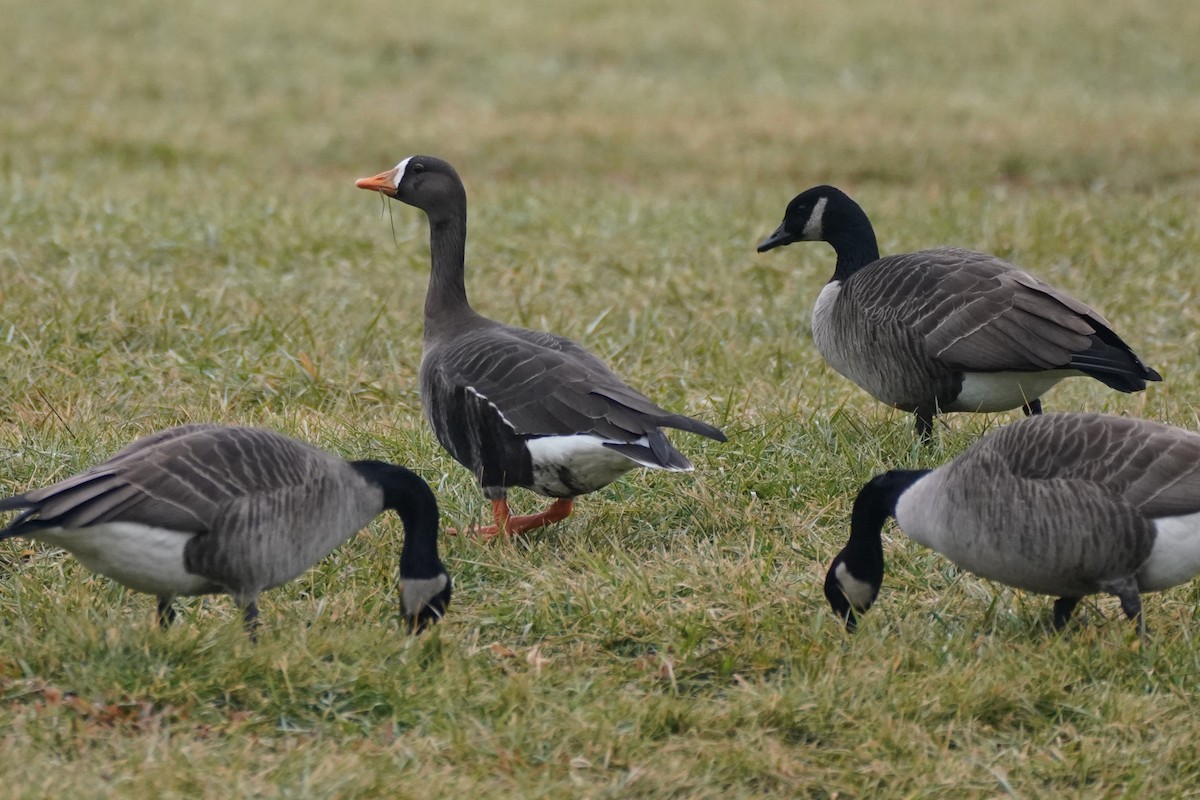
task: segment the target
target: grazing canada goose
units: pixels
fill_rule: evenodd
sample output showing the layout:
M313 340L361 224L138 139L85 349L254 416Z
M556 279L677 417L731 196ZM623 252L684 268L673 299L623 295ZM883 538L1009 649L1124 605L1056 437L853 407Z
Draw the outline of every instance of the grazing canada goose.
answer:
M933 416L946 411L995 412L1022 407L1027 415L1041 413L1040 396L1067 376L1088 375L1121 392L1139 391L1162 376L1144 365L1098 312L998 257L956 248L940 248L881 258L873 229L861 207L834 186L817 186L797 195L788 205L781 226L757 246L760 253L798 241L826 241L838 255L834 273L818 297L811 321L816 348L833 368L884 403L916 414L916 428L923 438L931 436Z
M0 500L0 511L23 511L0 535L0 539L22 535L69 551L88 568L134 590L158 596L158 621L164 628L174 620L173 597L226 592L243 610L247 630L255 632L258 594L297 577L388 508L397 511L406 534L400 558L403 614L414 632L432 624L444 614L451 597L451 579L438 557L438 506L427 482L405 468L378 461L349 461L271 431L197 423L169 429L141 438L104 462L56 484Z
M909 538L939 552L965 570L1014 587L1057 597L1053 610L1053 627L1061 629L1082 597L1094 593L1116 594L1127 617L1141 621L1140 593L1170 588L1200 575L1200 435L1151 421L1093 414L1061 413L1027 418L989 433L947 464L933 470L895 470L878 475L861 489L853 506L849 542L830 565L824 589L828 601L850 630L877 598L884 572L881 529L891 515Z
M598 359L576 343L551 333L527 330L491 320L476 313L468 303L464 279L467 206L463 183L450 163L428 156L411 156L384 173L356 181L357 187L382 193L424 211L429 219L432 269L425 305L424 351L419 373L423 410L441 446L475 475L492 506L495 524L479 530L486 537L517 534L564 519L572 512L574 497L600 489L636 466L687 472L693 465L671 445L661 428L675 428L725 442L722 431L698 420L663 410L623 382ZM511 516L506 498L508 487L522 487L556 499L546 511L528 516Z

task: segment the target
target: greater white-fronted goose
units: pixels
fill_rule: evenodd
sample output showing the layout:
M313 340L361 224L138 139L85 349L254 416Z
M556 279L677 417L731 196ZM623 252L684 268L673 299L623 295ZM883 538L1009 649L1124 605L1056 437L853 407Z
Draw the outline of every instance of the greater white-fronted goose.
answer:
M1065 377L1088 375L1121 392L1137 392L1162 376L1144 365L1098 312L1000 258L963 249L941 248L880 258L874 230L862 208L834 186L817 186L797 195L788 205L781 226L757 246L760 253L798 241L826 241L838 255L834 273L818 297L811 321L816 348L833 368L884 403L915 414L918 433L928 439L935 414L948 411L991 412L1023 408L1027 414L1041 413L1040 396Z
M246 627L253 634L258 616L258 594L297 577L385 510L394 509L403 521L405 535L400 560L403 614L414 632L437 621L444 613L451 597L451 580L438 555L438 506L428 483L406 468L378 461L348 461L272 431L197 423L168 429L137 440L105 462L51 486L0 500L0 511L23 510L0 534L0 539L22 536L69 550L85 567L132 589L158 596L158 621L165 627L176 617L171 603L174 597L227 592L243 610Z
M934 470L895 470L878 475L862 488L853 505L849 542L832 563L825 582L826 599L851 630L877 597L885 573L880 530L891 515L908 537L942 554L966 571L1024 590L1055 596L1053 626L1063 628L1081 597L1095 593L1116 594L1127 617L1141 621L1140 593L1168 589L1200 574L1200 434L1145 420L1083 413L1057 413L1027 418L989 433L951 461Z
M469 306L464 280L467 204L463 183L450 163L428 156L411 156L384 173L356 181L357 187L379 192L424 211L429 219L432 270L425 303L424 351L419 375L423 409L440 445L475 475L492 506L495 525L479 529L484 536L520 533L564 519L572 512L573 498L600 489L634 467L683 471L693 469L689 460L672 446L661 428L676 428L723 442L726 438L719 429L692 418L663 410L624 382L582 346L555 334L514 327L482 317ZM530 516L511 516L506 499L509 487L522 487L555 499L547 510Z

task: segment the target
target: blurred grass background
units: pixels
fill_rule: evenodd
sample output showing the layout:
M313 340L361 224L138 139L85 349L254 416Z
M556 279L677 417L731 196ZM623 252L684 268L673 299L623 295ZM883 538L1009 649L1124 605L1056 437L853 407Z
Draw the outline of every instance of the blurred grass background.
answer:
M808 336L809 310L834 261L824 244L754 255L794 193L820 182L837 184L865 205L886 253L949 243L998 253L1096 306L1166 382L1138 396L1116 396L1095 382L1069 381L1046 397L1047 410L1083 408L1152 416L1197 429L1196 197L1200 179L1200 13L1188 2L761 2L286 3L0 2L0 347L0 448L6 492L50 481L93 463L139 434L189 419L269 425L351 456L407 462L434 483L450 526L482 517L486 508L469 476L438 449L420 418L415 379L428 260L424 218L355 189L352 182L420 151L448 158L465 177L471 205L467 287L481 313L576 337L660 403L725 426L729 445L675 437L699 468L693 476L635 474L583 501L571 522L509 547L445 541L457 596L443 627L416 641L400 636L394 582L399 523L385 518L306 576L264 598L264 641L250 648L227 600L191 601L175 630L155 631L150 599L126 593L54 551L20 541L0 544L0 745L8 775L0 795L339 797L468 793L527 797L1074 796L1185 795L1197 780L1195 589L1186 586L1146 602L1153 638L1139 645L1108 599L1088 604L1086 627L1060 639L1043 635L1049 602L975 580L894 534L882 601L852 640L826 614L819 581L844 538L849 497L880 468L938 463L1007 417L950 416L932 453L915 445L908 416L880 407L821 363Z

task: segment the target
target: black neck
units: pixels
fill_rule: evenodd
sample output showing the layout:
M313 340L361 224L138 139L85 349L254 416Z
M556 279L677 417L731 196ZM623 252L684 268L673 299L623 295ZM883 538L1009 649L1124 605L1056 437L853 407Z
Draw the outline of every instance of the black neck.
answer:
M884 564L881 535L882 529L888 518L894 516L897 502L901 494L930 470L892 470L875 477L861 489L854 502L851 518L851 528L849 540L842 552L843 561L853 577L878 587L883 582Z
M860 207L847 197L848 207L842 210L841 218L834 232L825 236L826 240L833 246L837 255L837 260L833 280L845 280L863 267L878 260L880 255L875 233L869 219Z
M424 480L406 468L378 461L369 460L351 462L352 466L363 476L380 487L384 495L384 508L390 508L400 516L405 533L400 559L400 573L402 578L415 579L432 578L445 571L439 557L438 548L439 511L435 495Z

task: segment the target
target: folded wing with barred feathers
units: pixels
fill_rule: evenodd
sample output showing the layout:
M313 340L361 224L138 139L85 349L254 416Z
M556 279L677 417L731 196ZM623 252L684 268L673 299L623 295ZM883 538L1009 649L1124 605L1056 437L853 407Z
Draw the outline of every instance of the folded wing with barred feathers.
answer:
M1147 380L1161 380L1157 372L1147 368L1095 310L1000 258L959 248L941 248L883 258L855 277L853 290L858 302L914 329L922 336L929 354L951 369L974 372L1076 369L1122 392L1144 390Z
M24 509L23 513L0 533L0 538L29 534L47 528L77 529L109 522L127 522L197 534L207 532L216 519L245 512L264 495L306 485L316 475L343 462L323 452L265 430L198 424L164 430L136 441L102 463L64 481L0 501L0 511Z
M976 444L980 449L1002 454L1013 474L1027 478L1068 481L1091 485L1117 496L1150 519L1200 513L1200 434L1142 419L1078 413L1045 415L997 430Z
M588 434L602 439L605 445L637 461L671 469L690 469L689 461L673 448L660 428L676 428L723 442L727 439L719 429L689 417L666 411L620 380L604 363L573 341L550 333L498 325L457 337L452 346L441 354L437 367L445 382L466 387L492 405L515 434L528 437ZM645 436L647 444L636 443Z

